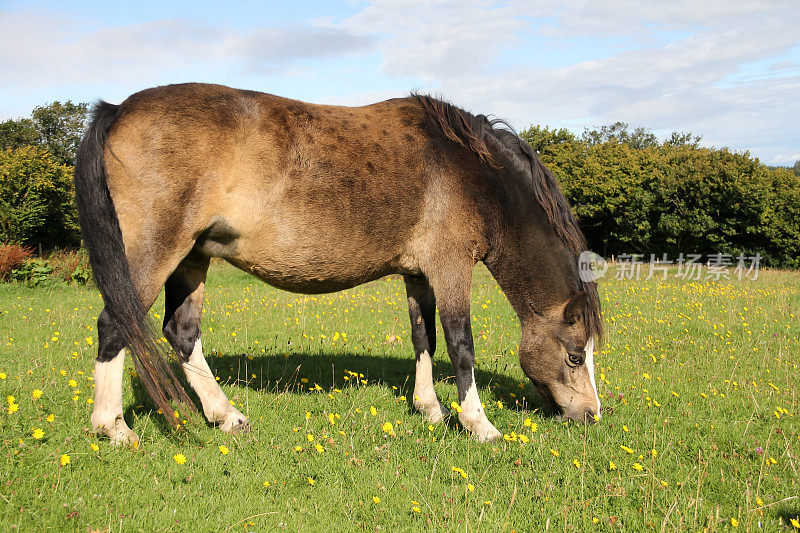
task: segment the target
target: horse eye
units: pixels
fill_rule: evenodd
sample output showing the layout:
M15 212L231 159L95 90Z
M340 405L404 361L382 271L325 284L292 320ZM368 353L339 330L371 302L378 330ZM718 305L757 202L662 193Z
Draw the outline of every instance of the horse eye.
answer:
M584 360L582 356L581 355L573 354L569 354L569 362L574 365L578 366L583 364Z

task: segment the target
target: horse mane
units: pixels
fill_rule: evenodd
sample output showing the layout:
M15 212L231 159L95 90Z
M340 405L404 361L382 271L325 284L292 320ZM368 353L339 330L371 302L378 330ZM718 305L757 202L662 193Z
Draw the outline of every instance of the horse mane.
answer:
M490 120L484 115L474 115L454 105L431 96L412 93L412 97L423 107L429 117L439 128L445 137L471 150L486 164L495 168L507 168L509 176L526 176L532 186L536 200L543 209L557 236L574 257L576 269L579 255L587 248L586 240L576 221L569 204L552 172L543 164L529 144L518 136L506 121L499 119ZM584 282L579 276L579 289L588 293L588 313L584 313L584 323L587 333L596 337L597 343L602 339L603 330L600 318L601 306L596 282ZM498 148L495 155L490 151L490 146Z

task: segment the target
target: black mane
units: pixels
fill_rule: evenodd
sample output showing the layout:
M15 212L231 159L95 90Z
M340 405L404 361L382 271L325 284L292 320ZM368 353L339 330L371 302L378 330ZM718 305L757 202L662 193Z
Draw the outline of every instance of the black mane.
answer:
M574 257L576 271L578 257L587 247L585 238L576 221L570 206L555 177L540 160L530 145L516 134L508 123L499 119L490 120L484 115L474 115L447 102L427 95L412 94L447 138L470 149L485 163L496 168L505 167L509 175L526 177L532 186L537 201L543 209L556 234ZM600 318L601 306L596 282L586 282L579 278L579 288L588 293L589 311L584 318L587 333L595 335L598 343L604 334ZM502 147L508 157L499 157L490 151L490 145Z

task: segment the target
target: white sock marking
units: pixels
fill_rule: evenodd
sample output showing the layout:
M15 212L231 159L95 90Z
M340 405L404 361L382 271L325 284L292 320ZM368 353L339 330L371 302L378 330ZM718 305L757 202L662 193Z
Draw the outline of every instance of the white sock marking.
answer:
M188 381L197 394L201 402L205 416L211 422L224 422L230 412L234 411L241 416L239 412L232 406L217 382L203 354L201 339L198 338L188 361L182 364L185 373Z
M96 361L94 378L95 386L94 405L92 417L92 422L95 427L102 425L109 429L113 429L116 416L122 414L122 386L126 349L122 348L118 355L109 361L104 362Z

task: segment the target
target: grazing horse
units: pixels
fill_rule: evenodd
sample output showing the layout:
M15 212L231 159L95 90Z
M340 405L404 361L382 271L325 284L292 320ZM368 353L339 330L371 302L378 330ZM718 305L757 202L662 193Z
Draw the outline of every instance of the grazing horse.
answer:
M435 394L432 372L437 306L458 391L460 423L481 442L501 436L487 418L476 388L470 314L470 290L473 266L482 260L510 301L521 323L520 363L542 398L568 418L584 422L599 418L600 404L594 378L593 350L602 333L596 284L581 281L577 263L586 242L556 181L528 145L498 121L491 121L429 96L415 95L356 108L310 104L262 93L206 84L181 84L148 89L131 96L118 106L99 101L76 158L75 185L82 235L105 306L98 318L99 353L95 365L95 395L92 428L115 443L139 443L122 416L122 379L126 349L130 349L146 391L173 424L171 401L192 403L172 371L148 321L147 311L165 286L164 335L176 353L207 419L227 432L243 431L250 423L225 397L204 358L200 330L205 278L211 257L220 257L277 288L303 293L326 293L350 288L390 274L402 274L406 285L416 366L413 406L433 422L450 415Z

